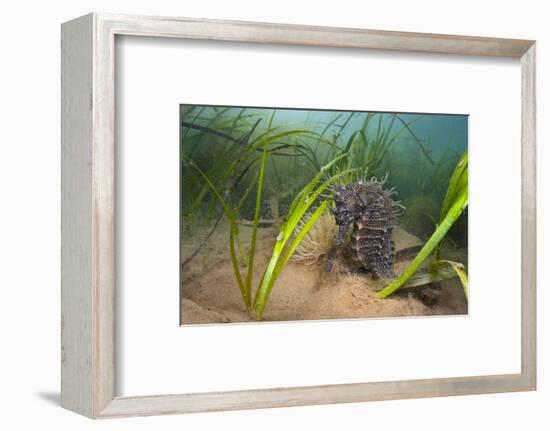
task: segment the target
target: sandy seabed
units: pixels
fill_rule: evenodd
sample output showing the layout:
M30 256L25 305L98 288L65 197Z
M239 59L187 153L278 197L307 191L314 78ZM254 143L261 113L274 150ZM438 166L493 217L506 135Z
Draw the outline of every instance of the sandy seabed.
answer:
M273 288L263 316L263 321L292 321L353 318L417 316L467 314L468 304L459 281L455 279L440 283L442 288L440 297L436 305L430 307L425 305L411 293L396 295L383 299L376 298L373 283L368 275L352 273L346 270L341 262L337 262L331 273L324 273L322 260L312 265L291 262L287 264ZM221 226L209 241L209 245L184 268L182 276L181 324L194 324L252 322L256 319L245 310L227 250L227 227ZM273 229L260 229L258 233L255 269L253 286L257 286L271 254L275 236ZM418 239L402 229L398 228L393 232L397 251L421 243ZM406 267L409 261L395 263L394 270L398 274ZM245 244L249 237L249 229L243 227L240 234ZM192 249L193 243L187 246Z

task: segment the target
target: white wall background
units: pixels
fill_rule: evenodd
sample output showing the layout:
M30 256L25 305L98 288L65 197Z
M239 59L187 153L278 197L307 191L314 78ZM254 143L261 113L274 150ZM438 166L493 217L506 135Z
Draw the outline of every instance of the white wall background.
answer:
M514 429L545 430L550 426L550 378L548 374L548 336L550 296L544 289L550 280L550 269L544 265L550 254L548 222L550 209L548 205L550 157L545 142L550 126L546 104L550 99L550 88L545 80L550 71L550 30L545 2L533 0L514 2L468 0L456 1L404 0L323 2L311 0L244 1L203 0L192 2L172 2L165 0L87 0L50 2L24 1L3 5L0 32L2 63L0 67L0 194L2 203L0 211L0 376L2 413L0 419L1 429L23 429L40 426L58 430L113 430L122 428L139 429L261 429L308 428L319 429L404 429L415 430ZM149 418L139 418L93 422L61 409L59 405L59 201L60 23L93 10L108 12L219 18L411 31L538 39L539 155L539 388L537 392L339 405Z

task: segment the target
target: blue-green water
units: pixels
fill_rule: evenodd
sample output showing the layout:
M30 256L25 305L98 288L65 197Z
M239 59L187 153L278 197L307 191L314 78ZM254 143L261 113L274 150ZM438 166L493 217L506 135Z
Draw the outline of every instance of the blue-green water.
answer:
M283 217L298 191L314 177L319 170L333 159L344 153L349 154L339 168L366 168L369 176L380 178L387 176L387 187L394 187L406 209L399 222L406 229L421 238L427 238L435 228L450 177L461 155L468 150L468 116L458 115L327 111L199 106L182 105L180 109L182 170L181 191L183 230L192 228L198 224L214 224L222 211L219 199L205 182L205 176L233 208L238 208L239 219L253 220L256 202L255 183L258 175L263 148L266 144L266 160L260 219L269 220ZM467 216L465 213L449 234L454 243L462 248L467 246ZM203 177L190 163L199 168Z

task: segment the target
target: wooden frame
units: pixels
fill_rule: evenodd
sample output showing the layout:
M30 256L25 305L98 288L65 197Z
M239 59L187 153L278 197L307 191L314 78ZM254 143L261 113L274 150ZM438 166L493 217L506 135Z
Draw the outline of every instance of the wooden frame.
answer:
M536 134L535 41L272 24L193 19L126 16L92 13L62 25L62 332L62 406L89 417L98 418L289 406L536 390ZM522 108L522 239L521 374L365 383L192 394L127 397L115 397L115 247L115 35L152 36L284 44L292 44L520 58L521 62Z

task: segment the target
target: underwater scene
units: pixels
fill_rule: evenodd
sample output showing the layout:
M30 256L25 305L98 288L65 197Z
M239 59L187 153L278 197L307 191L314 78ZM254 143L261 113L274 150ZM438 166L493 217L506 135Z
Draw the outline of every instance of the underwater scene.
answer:
M445 315L468 314L468 115L461 115L186 105L180 105L180 258L180 325L193 324Z

